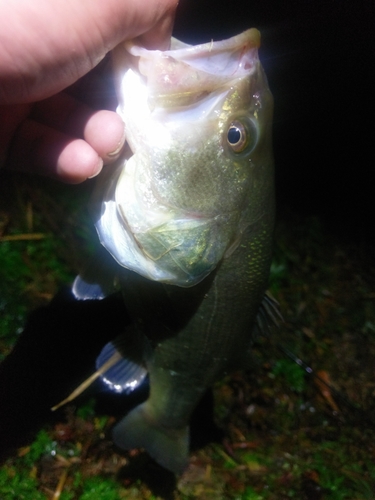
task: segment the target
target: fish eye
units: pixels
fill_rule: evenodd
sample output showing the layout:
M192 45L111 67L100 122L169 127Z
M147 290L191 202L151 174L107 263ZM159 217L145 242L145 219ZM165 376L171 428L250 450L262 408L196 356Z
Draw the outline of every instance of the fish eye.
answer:
M247 136L246 129L240 121L236 120L231 122L228 129L227 136L227 141L232 150L236 153L240 153L246 148L247 142Z
M230 122L227 133L227 143L232 151L237 154L241 153L250 148L251 146L251 150L255 144L257 136L257 128L251 119L243 119L242 121L238 120L234 120Z

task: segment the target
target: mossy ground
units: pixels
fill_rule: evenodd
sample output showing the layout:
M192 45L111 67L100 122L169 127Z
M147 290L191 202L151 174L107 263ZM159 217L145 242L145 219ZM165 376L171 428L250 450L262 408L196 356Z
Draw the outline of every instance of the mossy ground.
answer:
M300 500L355 500L375 498L375 264L370 259L371 251L358 244L345 244L330 234L318 219L285 214L277 225L275 255L271 271L270 290L280 304L285 322L273 336L258 339L254 348L254 365L245 373L235 373L214 387L216 424L223 430L224 440L192 452L189 469L177 481L137 450L123 455L116 452L106 434L114 420L113 415L97 415L92 399L80 407L73 405L67 407L64 420L44 427L39 431L34 440L5 461L0 468L0 496L1 500L38 499L84 500L145 499L188 499L279 500L293 498ZM49 301L61 285L71 281L90 248L90 239L93 233L86 210L89 186L64 186L50 182L2 173L0 181L0 354L3 359L11 350L22 328L28 311ZM317 378L287 356L280 348L281 345L312 368Z

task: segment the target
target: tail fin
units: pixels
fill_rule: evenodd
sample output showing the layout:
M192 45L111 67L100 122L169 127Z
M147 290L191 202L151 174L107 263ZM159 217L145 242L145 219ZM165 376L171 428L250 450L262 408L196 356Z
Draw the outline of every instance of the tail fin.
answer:
M189 431L188 427L180 429L169 429L161 426L148 415L148 404L147 401L134 409L119 422L113 429L113 438L116 445L123 449L144 448L154 460L167 469L177 474L182 472L188 463L189 441Z

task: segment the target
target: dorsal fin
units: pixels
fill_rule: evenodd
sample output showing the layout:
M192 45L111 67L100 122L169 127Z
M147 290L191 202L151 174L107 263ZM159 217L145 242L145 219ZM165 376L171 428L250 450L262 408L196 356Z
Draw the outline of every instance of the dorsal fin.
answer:
M280 323L284 321L280 311L278 302L268 293L266 292L259 307L253 331L255 336L264 335L269 335L274 327L278 328Z

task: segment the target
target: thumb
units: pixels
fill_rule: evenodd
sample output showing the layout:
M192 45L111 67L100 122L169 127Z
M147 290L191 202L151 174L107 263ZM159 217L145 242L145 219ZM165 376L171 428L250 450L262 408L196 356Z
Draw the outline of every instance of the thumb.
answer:
M107 53L123 40L139 37L140 41L150 48L166 48L172 29L174 14L178 0L88 0L35 0L28 2L21 0L0 3L0 104L8 104L33 101L43 99L56 93L73 83L99 63Z

